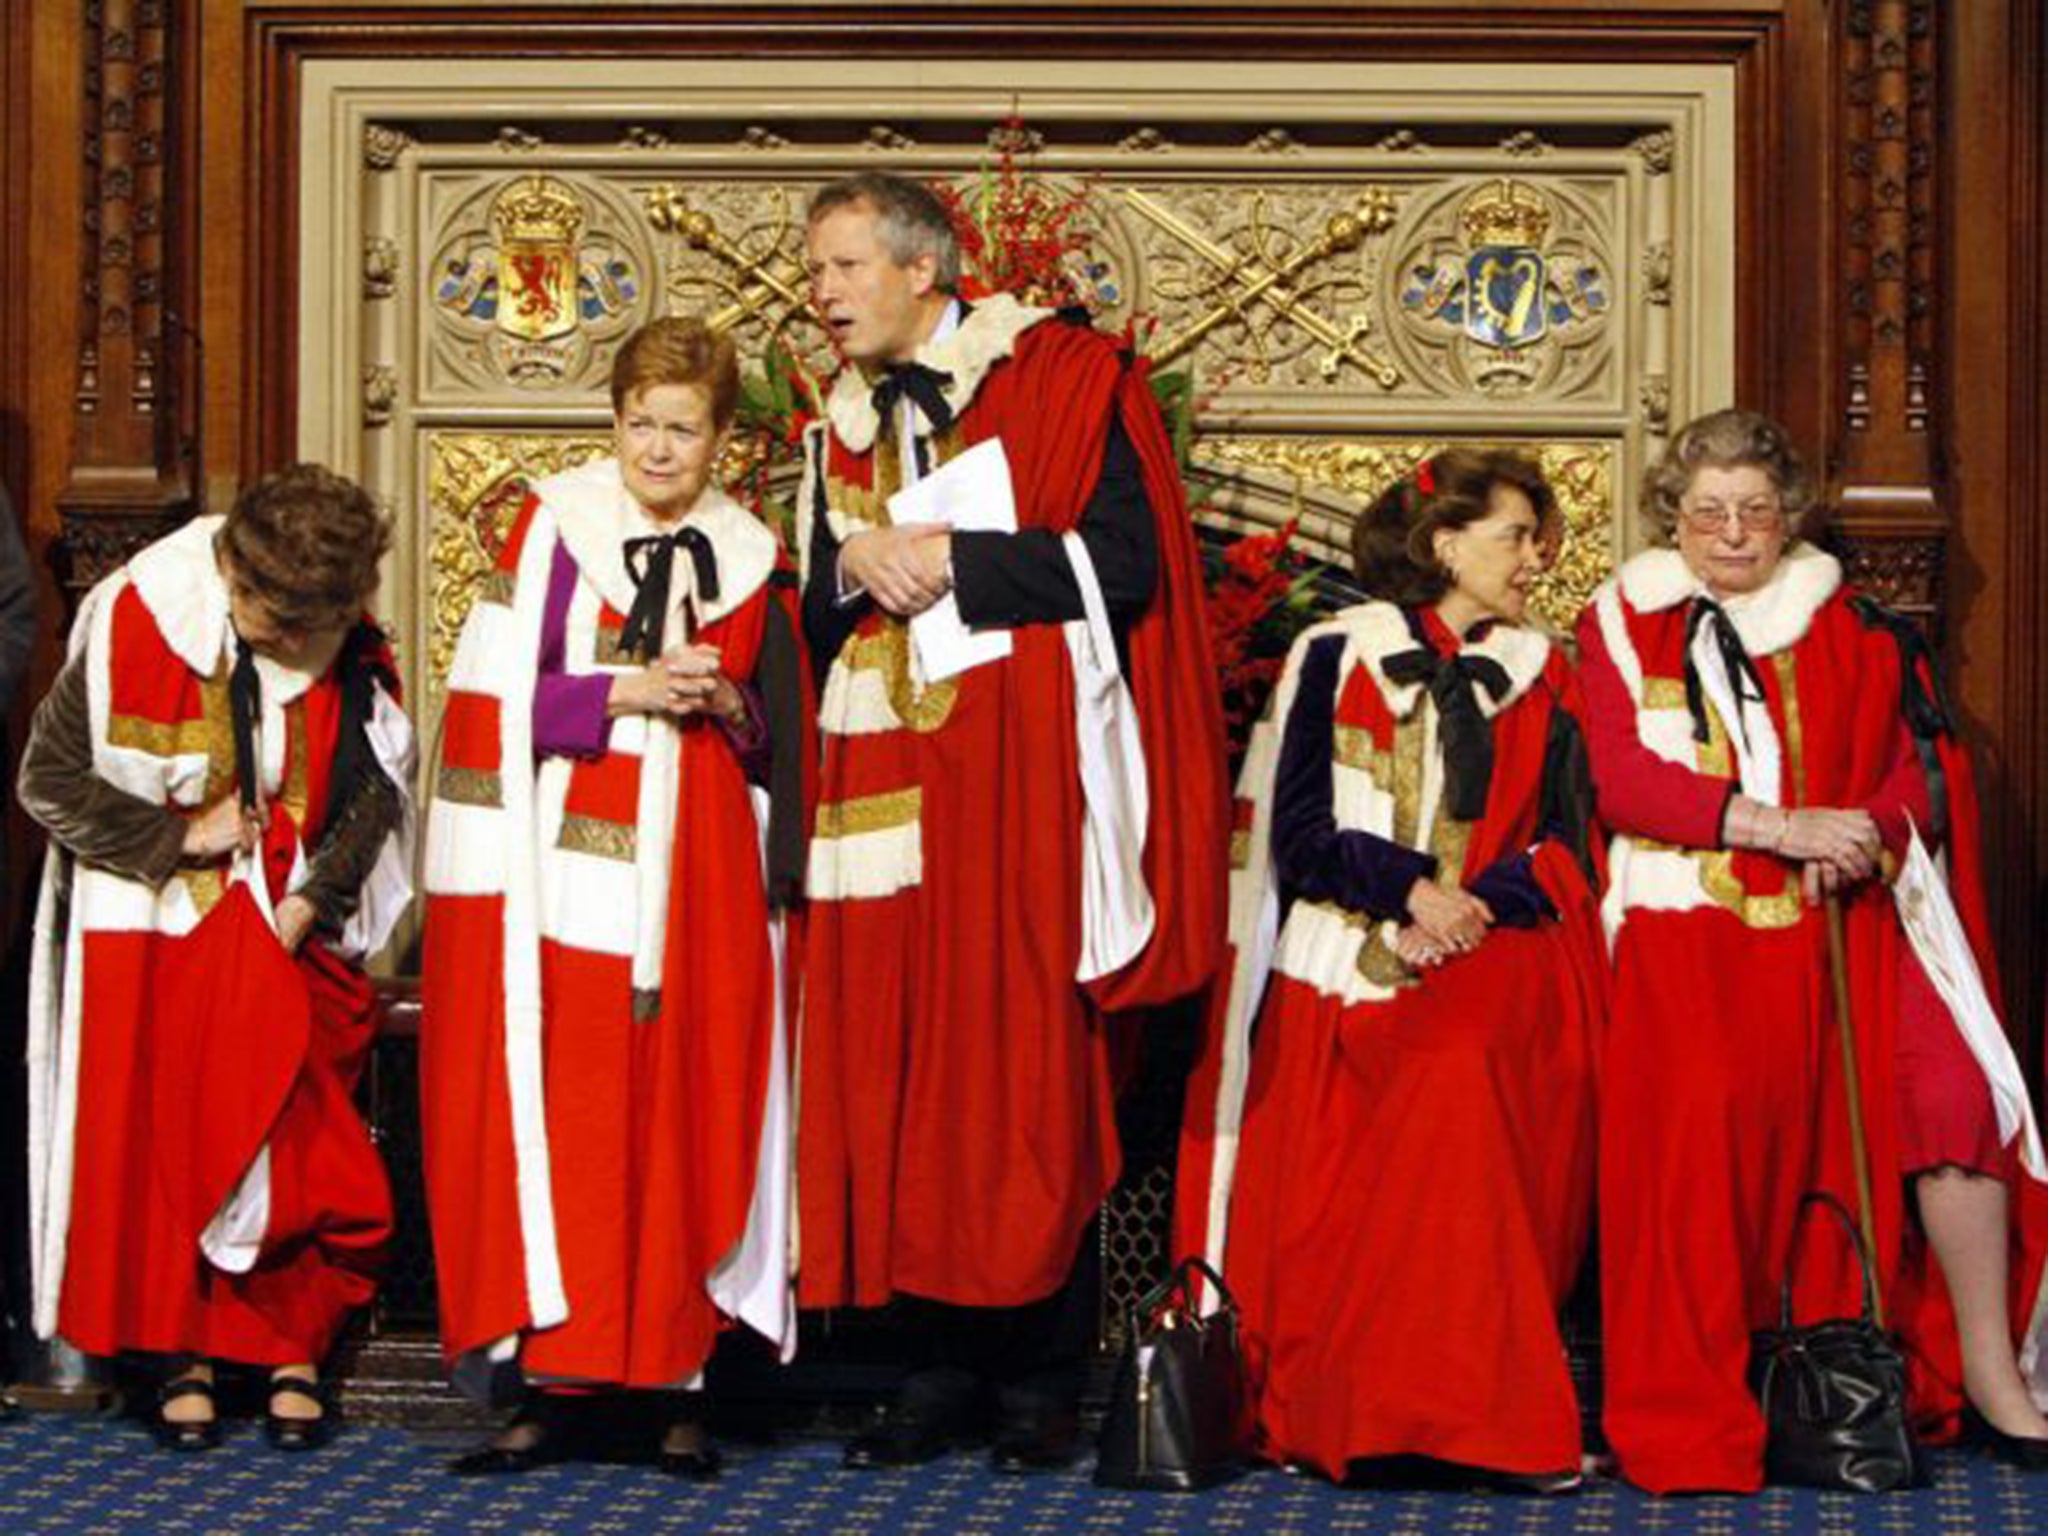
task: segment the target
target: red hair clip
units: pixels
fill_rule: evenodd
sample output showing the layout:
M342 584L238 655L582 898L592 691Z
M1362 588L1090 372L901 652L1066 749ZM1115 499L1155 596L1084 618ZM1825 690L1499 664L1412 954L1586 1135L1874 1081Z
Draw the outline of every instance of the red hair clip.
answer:
M1437 486L1434 470L1434 458L1422 460L1414 474L1414 482L1419 492L1426 497L1436 494Z

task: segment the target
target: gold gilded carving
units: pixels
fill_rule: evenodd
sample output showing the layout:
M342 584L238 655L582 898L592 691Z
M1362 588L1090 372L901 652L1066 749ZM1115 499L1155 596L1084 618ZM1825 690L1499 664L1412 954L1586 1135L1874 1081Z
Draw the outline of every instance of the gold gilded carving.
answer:
M1254 192L1246 221L1222 240L1213 239L1161 200L1127 187L1121 191L1121 202L1206 265L1203 275L1176 282L1161 278L1161 296L1204 311L1192 324L1149 351L1157 364L1174 359L1226 322L1237 326L1250 349L1257 378L1270 372L1275 356L1274 333L1283 326L1306 334L1327 349L1316 363L1319 375L1329 381L1347 363L1363 371L1385 390L1398 387L1403 375L1395 365L1363 346L1372 319L1362 311L1340 321L1310 302L1349 276L1334 271L1315 275L1332 257L1349 253L1391 227L1395 213L1393 194L1376 187L1364 190L1353 208L1331 215L1315 238L1288 251L1296 238L1290 228L1269 221L1267 193Z
M1612 443L1584 442L1543 444L1533 453L1557 497L1563 526L1558 554L1536 582L1531 605L1539 618L1560 632L1567 630L1597 586L1613 572L1618 539L1613 481L1618 449ZM1310 488L1338 492L1361 509L1393 482L1412 474L1422 460L1452 444L1440 439L1396 441L1294 437L1243 437L1215 435L1195 440L1195 463L1210 471L1239 472L1291 482L1297 495ZM1302 520L1301 542L1307 555L1349 568L1350 519L1326 515ZM1528 445L1471 440L1467 446L1510 446L1528 452Z
M429 694L440 697L464 621L482 593L522 504L525 482L605 456L612 448L610 436L529 433L459 433L428 436L430 603L427 653Z
M494 200L489 214L497 243L498 300L497 323L505 333L529 342L547 341L571 333L577 325L578 240L587 218L581 202L569 185L537 173L512 182Z
M1568 194L1565 180L1552 177L1542 189L1530 181L1498 176L1478 183L1449 184L1418 200L1409 235L1394 265L1401 276L1393 296L1402 322L1393 341L1423 379L1450 395L1526 395L1542 390L1570 394L1599 391L1609 345L1611 204L1592 189Z
M705 312L713 329L730 330L750 323L759 326L768 340L783 339L801 354L811 348L787 341L786 333L796 326L814 326L808 299L808 278L798 254L803 234L794 217L789 191L779 188L761 203L762 222L734 238L725 234L712 214L692 204L681 186L670 182L647 191L645 208L652 227L717 260L714 268L675 274L668 295L678 309Z

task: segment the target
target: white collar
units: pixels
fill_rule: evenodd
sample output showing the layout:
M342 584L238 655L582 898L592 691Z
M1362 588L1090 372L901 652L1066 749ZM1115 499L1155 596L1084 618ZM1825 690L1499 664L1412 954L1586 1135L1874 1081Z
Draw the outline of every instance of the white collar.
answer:
M949 328L945 318L911 359L950 376L941 392L957 418L970 405L989 370L1013 354L1018 337L1054 314L1051 310L1025 306L1008 294L995 294L961 315L957 299L948 308L956 323ZM841 370L827 399L827 411L835 435L851 452L865 453L874 445L881 424L872 404L874 381L857 366Z
M227 586L218 564L214 540L226 522L222 515L198 516L138 553L126 567L129 579L170 650L195 673L207 677L232 664L234 639ZM255 659L264 698L283 706L304 694L320 674L293 666L258 652Z
M1384 669L1387 658L1420 646L1401 607L1385 601L1373 600L1343 609L1328 621L1347 635L1350 651L1369 671L1392 715L1404 719L1414 711L1424 690L1421 682L1397 683L1388 678ZM1497 700L1483 688L1475 691L1483 716L1492 717L1514 704L1541 676L1550 654L1551 642L1537 630L1495 622L1478 641L1462 641L1458 655L1489 658L1506 670L1510 689Z
M630 612L638 589L624 563L625 540L671 530L654 526L625 487L617 458L606 458L539 480L532 489L553 515L561 539L582 575L614 611L623 614ZM730 614L754 594L772 573L778 548L775 536L760 520L717 487L709 486L674 527L695 528L710 540L716 558L720 592L715 602L695 597L693 564L679 560L671 590L672 605L693 597L696 616L707 623Z
M1768 582L1757 591L1719 600L1751 657L1769 656L1796 644L1806 633L1814 616L1842 585L1841 564L1831 555L1802 540L1787 549ZM1654 613L1678 606L1707 591L1676 549L1660 548L1641 552L1626 562L1616 578L1622 595L1637 612Z

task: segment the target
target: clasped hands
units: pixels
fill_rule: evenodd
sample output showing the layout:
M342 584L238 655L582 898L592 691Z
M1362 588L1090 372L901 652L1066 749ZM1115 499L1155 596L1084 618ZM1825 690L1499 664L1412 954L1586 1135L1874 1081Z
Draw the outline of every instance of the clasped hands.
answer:
M1726 838L1730 846L1769 853L1800 863L1804 898L1810 905L1873 876L1879 872L1883 845L1875 820L1867 810L1808 807L1793 809L1769 806L1738 794L1730 803L1726 820Z
M908 618L926 610L952 590L951 529L944 524L918 523L866 530L851 535L840 548L839 567L842 590L860 589L866 591L888 614Z
M259 849L268 820L268 809L260 800L254 808L244 808L237 794L229 793L187 820L180 849L185 860L197 864L212 863L236 852L253 853ZM277 903L274 916L277 936L287 952L295 953L310 931L318 915L311 901L294 893Z
M737 686L720 671L721 653L718 646L695 643L674 646L654 661L634 671L614 675L608 697L608 710L612 715L633 714L666 715L679 718L709 713L733 725L745 720L745 700Z
M1448 960L1477 949L1495 920L1487 902L1465 890L1445 887L1426 877L1417 879L1407 895L1407 906L1411 921L1398 929L1393 940L1394 953L1410 968L1420 970L1436 968Z

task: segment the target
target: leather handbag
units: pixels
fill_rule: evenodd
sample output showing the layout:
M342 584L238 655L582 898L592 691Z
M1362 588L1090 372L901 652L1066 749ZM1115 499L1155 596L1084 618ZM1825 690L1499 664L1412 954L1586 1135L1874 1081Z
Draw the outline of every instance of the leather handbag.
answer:
M1094 1482L1103 1487L1167 1491L1193 1491L1215 1486L1243 1472L1244 1371L1237 1304L1219 1275L1199 1258L1190 1257L1133 1308L1100 1435ZM1219 1301L1217 1309L1203 1316L1194 1284L1198 1277L1206 1281Z
M1819 1205L1835 1213L1854 1245L1863 1272L1862 1314L1797 1326L1793 1320L1791 1263L1782 1286L1779 1325L1755 1334L1749 1377L1767 1423L1765 1469L1768 1482L1858 1492L1881 1492L1924 1485L1930 1480L1926 1457L1911 1431L1907 1410L1907 1375L1904 1357L1878 1321L1872 1255L1848 1210L1831 1195L1810 1192L1802 1199L1794 1230L1794 1250L1808 1210Z

